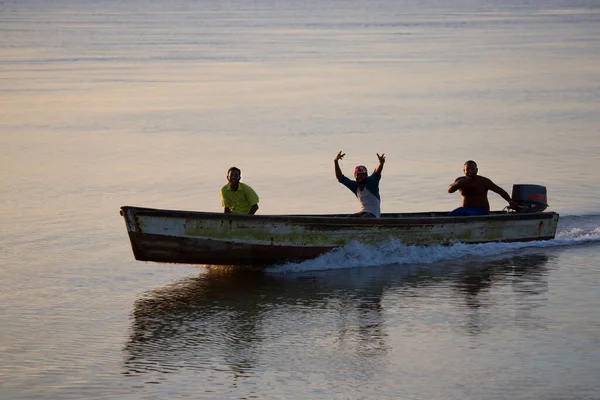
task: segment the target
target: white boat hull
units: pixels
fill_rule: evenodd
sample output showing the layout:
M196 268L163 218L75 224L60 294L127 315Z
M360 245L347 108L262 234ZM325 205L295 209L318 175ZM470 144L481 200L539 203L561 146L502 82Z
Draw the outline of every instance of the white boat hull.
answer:
M247 265L262 266L309 259L354 241L367 244L373 244L392 239L397 239L408 245L450 244L455 242L472 243L528 241L554 239L559 215L553 212L522 214L497 212L486 216L468 217L450 217L442 213L383 214L381 219L360 218L335 215L245 215L152 209L126 206L121 208L121 213L124 217L135 257L139 260L176 263L228 265Z

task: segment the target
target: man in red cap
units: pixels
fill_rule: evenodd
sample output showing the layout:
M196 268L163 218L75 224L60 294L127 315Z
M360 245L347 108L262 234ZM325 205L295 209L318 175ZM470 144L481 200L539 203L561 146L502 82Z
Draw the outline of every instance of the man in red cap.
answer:
M339 164L339 161L346 155L340 151L334 159L336 179L356 195L361 205L361 211L352 215L356 217L372 217L379 218L381 214L380 205L379 182L381 178L381 174L385 161L385 154L380 155L376 154L379 160L379 164L373 173L369 177L366 167L361 165L357 166L354 171L355 180L352 180L342 174Z

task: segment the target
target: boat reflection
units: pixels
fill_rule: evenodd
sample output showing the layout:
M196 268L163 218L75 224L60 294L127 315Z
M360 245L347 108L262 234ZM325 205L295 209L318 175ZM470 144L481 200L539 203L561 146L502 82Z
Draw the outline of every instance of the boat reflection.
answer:
M545 303L548 289L547 276L547 267L550 257L545 254L531 254L486 262L484 268L474 265L464 270L453 286L454 291L462 295L466 308L463 314L465 321L461 326L470 335L477 335L489 330L498 325L496 318L503 318L499 314L510 311L513 324L525 329L538 329L543 321L534 311ZM509 310L498 305L501 293L490 291L494 287L503 286L507 294L513 306ZM493 312L494 308L500 309L497 313Z
M380 362L389 350L389 335L395 331L389 324L397 310L410 308L416 298L429 296L431 291L442 290L450 293L449 299L465 321L458 329L463 329L463 334L476 335L489 328L494 322L486 319L484 309L494 307L494 301L487 297L495 285L502 285L502 290L509 290L523 320L536 320L530 317L537 302L531 300L546 291L547 263L553 257L546 254L526 254L492 261L471 260L435 265L400 265L277 275L255 272L215 269L144 294L134 304L130 337L125 347L125 374L134 375L152 372L168 373L181 368L200 369L228 369L236 378L250 374L267 354L276 358L309 337L339 348L361 360L366 371L370 364Z

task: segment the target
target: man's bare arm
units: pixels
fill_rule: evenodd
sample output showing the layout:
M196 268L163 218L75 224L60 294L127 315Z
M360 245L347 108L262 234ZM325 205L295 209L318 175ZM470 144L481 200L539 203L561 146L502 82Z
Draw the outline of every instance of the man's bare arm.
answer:
M464 176L460 176L462 177L458 177L453 183L449 185L448 189L448 193L453 193L457 191L461 186L463 180L466 179Z
M251 208L249 212L250 215L254 215L259 208L258 204L254 204Z
M335 173L336 177L338 180L342 179L343 175L341 169L339 165L339 160L341 160L345 155L346 154L341 152L343 151L340 151L336 156L334 159Z
M377 152L377 156L379 160L379 165L376 167L375 172L379 174L381 174L386 159L385 158L385 153L382 153L381 157Z
M514 202L507 192L503 189L488 179L488 189L496 193L509 203L510 206L514 208L517 204L518 203Z

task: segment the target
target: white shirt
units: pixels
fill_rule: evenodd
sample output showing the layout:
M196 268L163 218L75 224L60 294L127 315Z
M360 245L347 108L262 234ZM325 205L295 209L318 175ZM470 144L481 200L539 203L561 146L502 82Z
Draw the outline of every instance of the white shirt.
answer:
M356 191L357 197L361 205L361 211L366 212L372 213L374 215L379 219L381 214L380 209L380 200L368 190L366 188L361 191L359 187Z

